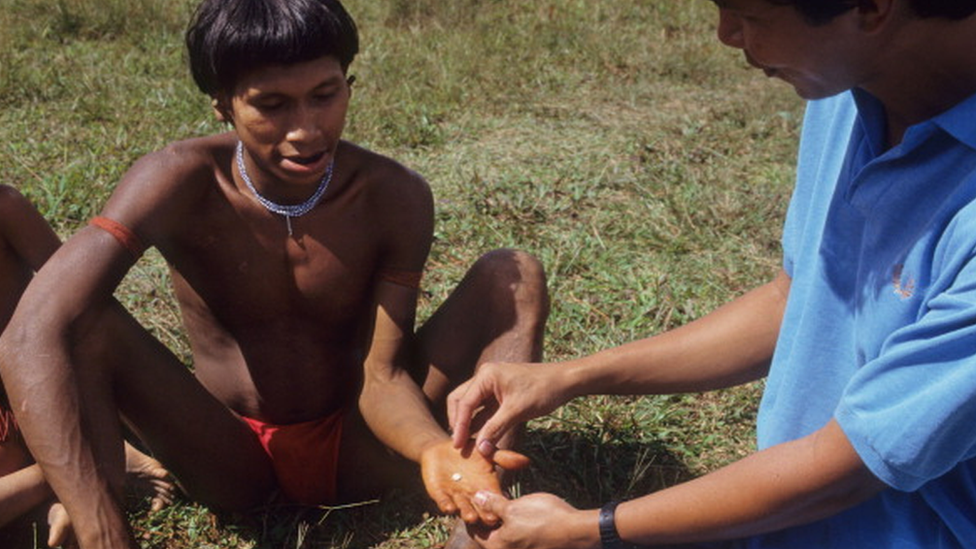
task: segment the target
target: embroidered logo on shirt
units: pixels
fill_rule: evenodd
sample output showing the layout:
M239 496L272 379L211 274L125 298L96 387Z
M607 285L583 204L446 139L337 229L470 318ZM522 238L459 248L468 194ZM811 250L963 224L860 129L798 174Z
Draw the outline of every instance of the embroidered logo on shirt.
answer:
M914 293L916 285L915 279L909 275L903 278L904 264L898 264L894 266L892 276L892 281L894 293L904 300L910 298Z

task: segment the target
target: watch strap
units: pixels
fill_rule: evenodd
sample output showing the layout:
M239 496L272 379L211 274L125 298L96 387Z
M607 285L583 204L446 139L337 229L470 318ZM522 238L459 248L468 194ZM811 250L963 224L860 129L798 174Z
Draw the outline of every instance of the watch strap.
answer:
M612 501L607 503L600 509L598 523L602 549L631 549L631 545L622 541L619 536L615 523L615 510L621 501Z

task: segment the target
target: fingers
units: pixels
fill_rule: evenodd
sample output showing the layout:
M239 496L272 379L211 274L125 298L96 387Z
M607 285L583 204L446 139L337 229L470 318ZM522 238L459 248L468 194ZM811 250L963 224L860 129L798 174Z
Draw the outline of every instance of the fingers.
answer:
M458 421L459 417L457 410L458 403L467 391L468 387L471 383L471 379L460 384L449 393L446 400L446 404L448 420L448 425L453 428Z
M448 395L448 412L449 424L453 431L452 439L456 448L462 447L471 436L474 429L472 423L480 410L482 416L487 416L489 422L496 417L497 408L503 400L503 388L505 382L498 364L486 363L481 365L472 379L462 384ZM494 444L497 440L498 433L494 433L495 438L489 440Z
M429 488L428 492L431 498L435 503L440 511L450 515L456 513L458 509L451 494L439 485Z
M476 492L472 499L473 504L477 507L480 513L496 517L497 521L504 522L508 500L503 496L484 490Z
M461 385L449 394L447 406L449 424L453 430L452 437L454 447L462 448L471 435L471 422L475 412L479 408L486 397L479 391L471 391L477 379L477 377Z
M490 418L488 418L484 425L478 432L475 446L481 454L488 458L492 458L496 450L497 441L501 439L512 427L516 423L517 419L510 414L508 407L503 404Z
M174 500L174 496L170 493L157 493L157 495L151 498L150 510L153 512L157 512L173 504Z
M530 465L531 461L528 457L518 452L510 450L504 450L500 449L495 451L492 457L495 464L508 471L522 469Z
M467 524L475 524L480 522L482 518L479 512L466 494L457 494L454 500L457 506L461 519Z
M438 487L430 492L432 498L435 502L441 512L450 515L456 514L467 524L473 525L480 523L491 525L497 523L498 519L495 515L484 512L474 505L471 500L471 493L457 490L453 491L443 490Z

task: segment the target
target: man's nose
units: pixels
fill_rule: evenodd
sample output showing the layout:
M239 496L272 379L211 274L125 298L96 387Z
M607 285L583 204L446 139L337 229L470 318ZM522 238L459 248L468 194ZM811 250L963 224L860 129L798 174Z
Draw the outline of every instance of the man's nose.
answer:
M286 136L289 141L296 142L302 142L317 139L321 133L318 117L312 108L298 108L295 114Z

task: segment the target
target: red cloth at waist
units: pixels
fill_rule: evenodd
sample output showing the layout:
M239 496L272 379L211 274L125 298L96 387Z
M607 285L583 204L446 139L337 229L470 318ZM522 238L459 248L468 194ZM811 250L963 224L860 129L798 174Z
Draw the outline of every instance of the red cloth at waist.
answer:
M19 437L19 427L13 414L12 410L8 409L0 402L0 443L4 443L16 437Z
M342 427L342 411L324 418L289 425L275 425L245 417L241 417L256 435L272 462L282 494L291 501L306 505L333 504L337 498L337 473Z

